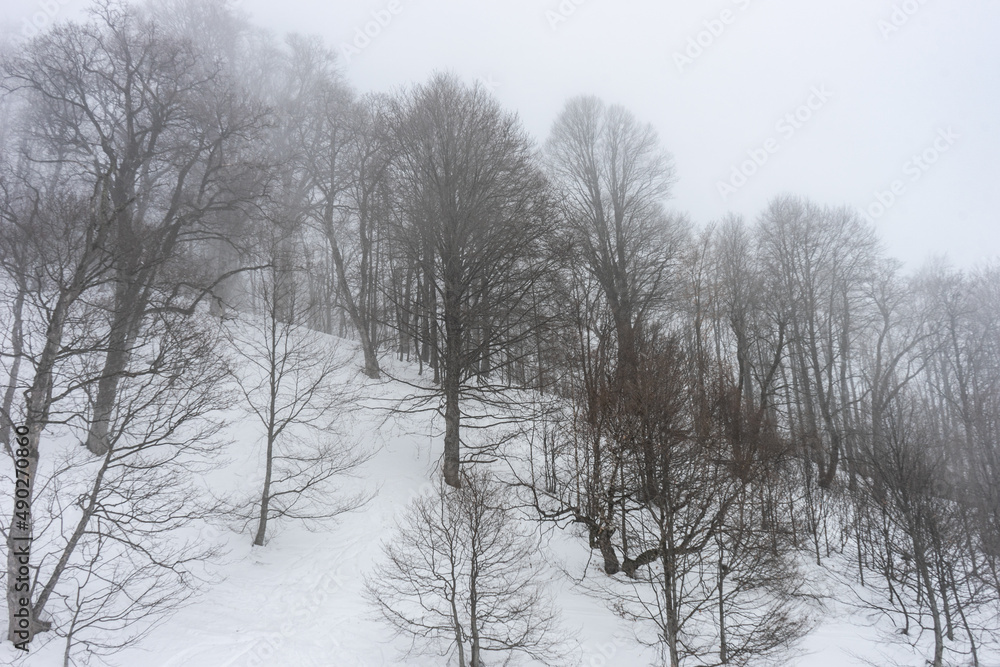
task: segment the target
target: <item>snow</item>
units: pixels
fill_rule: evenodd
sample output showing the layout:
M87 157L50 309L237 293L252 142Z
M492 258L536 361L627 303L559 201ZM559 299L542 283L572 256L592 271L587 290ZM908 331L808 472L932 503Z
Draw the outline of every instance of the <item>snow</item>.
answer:
M311 531L301 525L278 525L266 547L251 548L252 535L209 526L201 528L201 538L225 544L228 553L212 569L213 581L189 604L152 631L141 643L108 658L109 664L129 667L377 667L388 665L411 667L441 667L440 656L404 656L408 641L394 638L375 618L361 597L363 578L380 558L380 544L392 531L394 520L413 497L434 491L442 445L441 420L426 412L390 415L377 407L412 393L412 388L393 380L373 381L360 377L359 361L344 380L361 383L367 406L358 408L351 416L355 437L378 451L345 490L377 490L377 495L367 506ZM852 665L924 665L923 659L901 643L886 643L890 629L848 605L826 600L822 621L787 664L796 667L844 667ZM656 655L635 643L628 624L611 613L601 601L588 596L566 576L554 576L550 583L563 612L563 625L575 634L576 650L569 663L589 667L628 667L652 664ZM253 420L234 418L226 465L213 476L212 487L257 484L253 464L259 454ZM589 556L585 541L572 529L557 530L546 543L546 560L569 572L579 572ZM0 649L0 664L33 667L62 666L62 642L50 637L48 644L19 659L8 643ZM408 382L422 382L412 367L387 361L393 374L406 377ZM833 592L838 584L821 569L811 573L825 579Z

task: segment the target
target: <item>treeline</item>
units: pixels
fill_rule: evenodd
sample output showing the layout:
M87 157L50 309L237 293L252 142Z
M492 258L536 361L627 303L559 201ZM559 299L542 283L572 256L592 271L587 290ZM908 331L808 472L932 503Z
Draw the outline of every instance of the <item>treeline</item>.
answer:
M570 100L540 146L488 92L445 73L395 93L358 95L343 81L333 52L316 39L291 36L279 44L218 2L172 0L153 5L97 2L85 22L60 24L4 55L0 244L6 381L0 441L25 424L34 522L6 521L9 639L17 637L14 544L28 540L47 557L33 559L30 634L53 630L66 641L66 662L77 648L110 652L132 641L131 630L190 594L189 565L212 555L202 539L179 546L174 531L220 509L189 502L206 496L192 466L215 448L220 423L210 417L234 401L222 382L234 375L230 347L260 352L262 376L239 384L268 434L265 486L245 520L263 546L269 517L320 518L361 504L360 497L328 506L288 501L364 461L364 453L328 446L276 455L282 425L328 417L339 399L323 391L338 363L319 349L314 357L281 357L316 331L354 339L362 350L365 376L378 379L389 357L412 363L428 380L414 389L445 418L443 479L451 488L476 483L460 500L497 495L480 469L501 458L503 483L542 520L582 525L610 583L597 592L672 664L747 664L786 649L809 628L802 560L850 562L864 604L883 611L917 644L928 629L935 667L959 655L977 665L980 648L995 642L1000 591L1000 267L960 271L937 262L905 275L858 213L783 195L750 223L736 216L698 227L666 208L675 178L674 164L651 126L590 96ZM466 427L522 421L531 427L488 448L467 446ZM317 375L281 409L254 402L288 390L277 368ZM78 437L81 451L67 457L45 450L44 438ZM262 337L232 337L233 317L259 324Z

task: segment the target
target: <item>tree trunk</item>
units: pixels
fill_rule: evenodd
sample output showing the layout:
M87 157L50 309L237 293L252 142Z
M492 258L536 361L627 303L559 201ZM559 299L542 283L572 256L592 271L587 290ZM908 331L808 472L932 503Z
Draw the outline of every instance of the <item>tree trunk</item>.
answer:
M471 639L470 662L470 667L482 667L480 655L480 639L477 614L478 612L478 596L477 591L478 565L476 561L475 551L478 547L473 545L473 560L470 575L470 631Z
M86 442L87 449L96 456L103 456L110 448L109 435L111 418L117 394L118 380L126 365L128 356L123 346L115 346L116 339L107 355L101 378L98 383L98 388L91 422Z
M460 417L459 390L457 374L450 368L445 371L444 383L445 405L445 421L444 458L443 470L445 482L450 486L457 488L461 487L460 468Z
M279 358L279 323L275 317L273 308L277 303L271 304L270 330L268 334L270 338L269 400L268 410L266 458L265 465L265 477L262 491L257 531L253 542L253 546L263 546L265 542L270 496L270 486L272 479L274 452L274 446L276 438L276 425L278 416L277 399L279 391L278 369L281 362Z
M442 376L443 391L445 400L445 419L444 464L443 469L445 482L456 489L461 486L460 469L461 454L460 449L460 386L462 369L462 353L463 333L460 296L457 292L459 281L456 275L446 275L445 280L444 313L445 335L445 365ZM456 272L450 262L447 268L448 273Z
M941 614L936 597L933 583L930 576L929 568L926 562L926 553L919 538L913 536L914 560L917 567L918 576L922 579L924 591L927 596L929 610L932 617L935 646L932 667L942 667L943 663L944 639L944 630L942 626Z
M13 306L13 320L11 336L12 347L11 351L13 359L9 375L9 379L3 400L0 428L0 439L13 457L13 453L10 443L11 430L14 426L13 417L11 413L19 377L21 361L23 353L23 307L25 298L26 286L22 283L19 287Z
M266 453L265 476L261 498L258 526L253 543L254 546L264 546L266 533L269 508L270 492L270 486L272 478L274 437L269 432Z
M611 531L604 529L597 531L596 540L596 544L602 555L605 573L612 576L621 570L621 568L618 557L611 540Z
M466 667L464 641L464 636L461 625L456 601L457 593L456 587L451 590L450 602L455 634L455 642L457 647L459 667ZM452 583L457 584L454 578L454 571L453 574Z
M664 596L664 603L666 614L666 621L665 636L670 662L670 667L680 667L678 631L679 625L676 608L672 576L667 551L664 547L663 552L663 560L664 570L663 574Z
M720 664L728 664L728 650L725 621L724 581L726 573L724 564L720 555L720 560L718 564L718 593L720 640Z
M86 442L87 449L93 454L99 456L105 455L110 447L108 439L111 418L117 396L119 379L128 364L131 348L138 334L148 301L148 291L143 288L138 278L119 274L119 288L116 292L115 299L116 315L109 338L108 350L105 359L94 405L93 414Z
M369 323L362 313L347 281L345 264L332 230L332 224L328 224L327 233L336 269L338 286L349 316L356 331L363 351L365 363L365 375L372 379L380 379L380 369L376 349L370 334Z

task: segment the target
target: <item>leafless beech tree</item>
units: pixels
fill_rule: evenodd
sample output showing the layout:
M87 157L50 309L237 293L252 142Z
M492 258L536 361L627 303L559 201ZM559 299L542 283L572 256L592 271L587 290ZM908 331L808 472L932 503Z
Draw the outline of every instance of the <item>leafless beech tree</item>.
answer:
M41 494L33 506L37 527L32 540L33 559L36 563L30 608L36 631L50 628L67 639L67 657L79 651L113 652L141 636L157 620L173 612L195 589L201 564L215 554L215 546L180 540L178 533L218 511L199 482L212 462L221 421L205 418L212 412L228 407L226 397L219 389L227 370L216 353L217 334L181 315L167 313L148 322L137 338L137 346L120 384L119 399L112 414L108 452L97 461L77 451L51 455L55 467L39 468ZM52 402L45 430L83 436L88 423L80 418L82 407L95 391L102 359L88 347L90 357L73 366L63 365L65 373L55 385L60 400ZM106 631L118 632L118 636L109 640Z
M621 616L658 629L645 639L663 651L665 664L748 664L786 650L809 628L801 582L789 556L788 521L779 517L775 505L785 497L779 481L786 472L786 443L755 406L739 399L738 376L721 372L717 365L698 360L707 348L647 328L630 383L623 392L608 361L595 360L596 393L577 396L568 416L542 436L558 441L525 465L511 462L520 486L527 488L543 518L580 523L588 528L591 548L599 550L606 575L626 574L628 583L602 580L588 582Z
M130 5L110 1L96 4L89 23L59 25L36 39L6 64L6 87L28 96L46 122L36 130L39 153L31 159L59 159L62 178L72 179L88 191L98 190L108 201L103 210L109 230L103 245L115 269L114 318L87 446L96 456L103 453L118 380L147 311L152 290L162 289L164 268L184 245L205 237L214 214L234 208L247 197L248 163L239 159L240 147L261 124L262 111L242 101L218 64L186 38L171 34Z
M0 216L5 287L14 287L12 336L11 363L4 407L4 421L9 428L16 421L28 427L28 507L32 507L39 470L39 444L49 425L70 419L61 405L96 376L83 365L82 358L101 343L97 329L98 315L87 297L110 281L110 269L102 249L108 233L100 188L89 201L72 195L46 197L30 183L5 181L4 210ZM32 521L19 521L13 513L7 530L9 636L13 640L15 606L18 598L14 590L15 546L32 538ZM48 627L36 617L30 633ZM24 402L13 400L23 390ZM27 372L20 373L20 364L26 366Z
M991 362L975 353L992 345L992 332L975 326L981 312L993 314L988 307L982 311L968 307L976 291L967 277L932 264L910 281L908 293L888 280L879 281L875 301L879 306L878 335L866 362L871 385L868 395L870 425L862 440L862 482L855 500L859 576L863 603L890 616L905 640L922 647L924 630L933 637L930 664L947 664L949 653L965 654L978 666L982 650L995 642L996 592L990 520L991 494L978 480L990 468L989 447L980 463L970 465L967 456L978 459L979 431L969 438L961 406L974 404L968 397L980 389L965 379L990 377Z
M449 485L460 486L462 396L488 396L492 377L515 362L520 343L531 343L531 296L547 268L543 244L549 217L544 180L534 161L531 143L516 117L502 110L482 87L468 88L451 76L437 75L426 85L418 86L396 102L394 129L394 182L400 190L403 214L391 231L396 252L418 271L425 294L412 294L410 301L399 304L410 323L413 315L420 324L404 333L432 349L441 366L440 395L445 406L444 477Z
M166 313L191 315L199 299L190 295L208 289L197 271L181 271L179 247L200 238L199 222L243 197L245 163L234 153L222 153L244 139L260 114L228 103L222 79L189 42L166 33L127 4L108 2L95 4L90 22L61 24L24 45L3 61L6 94L19 102L17 158L6 186L5 228L11 233L5 264L23 298L15 297L14 338L21 342L12 357L31 363L33 374L22 382L31 388L23 408L6 403L7 421L15 410L30 427L29 456L32 479L38 471L38 442L53 420L52 407L65 399L63 420L79 424L84 406L74 402L82 390L89 397L88 446L94 454L108 455L115 400L135 346L141 344L146 327ZM7 540L25 540L33 531L14 521ZM35 608L33 630L45 627L38 614L45 602ZM30 306L31 332L25 329L24 303ZM103 367L93 368L93 354L104 354ZM23 381L12 373L7 393Z
M787 197L775 199L761 217L758 229L765 266L779 281L785 302L792 311L790 343L792 349L791 372L797 389L796 406L802 413L799 429L801 439L814 449L806 452L809 477L813 462L819 468L817 483L821 489L833 484L842 459L853 459L852 440L845 435L845 420L853 401L849 386L852 375L852 343L855 337L857 301L878 257L878 243L871 228L854 212L841 209L822 209L808 202Z
M366 376L377 379L380 375L377 349L384 336L382 322L387 316L381 282L384 278L386 258L388 221L392 216L388 174L392 158L389 103L385 96L369 95L355 103L348 118L349 139L347 159L351 170L341 214L346 226L353 231L354 245L353 258L344 256L338 247L333 257L346 308L358 331L365 357Z
M75 483L82 492L77 501L81 510L78 520L55 537L55 562L39 572L48 575L35 600L34 613L49 609L56 634L65 637L67 660L81 651L88 655L112 653L138 640L157 623L174 612L198 589L204 563L217 555L217 546L180 537L184 530L218 514L220 509L202 485L202 477L215 463L222 422L210 415L230 406L229 398L221 389L227 369L218 356L218 331L192 324L183 315L156 319L143 329L121 385L111 423L109 449L100 462L83 464L90 473Z
M94 538L78 550L79 563L68 566L62 578L61 590L53 594L53 602L64 608L54 613L67 618L66 624L53 627L54 634L64 640L63 667L92 664L95 657L107 657L135 643L155 625L157 613L177 609L183 601L186 592L176 587L166 571L154 563L139 565L129 571L109 569L105 549L110 542L98 528ZM148 623L140 629L135 626L140 618Z
M572 99L557 119L545 147L546 164L560 203L561 217L566 225L569 261L583 265L568 278L592 282L584 299L597 298L596 309L588 318L575 317L579 341L592 340L597 346L614 352L593 354L586 348L577 360L585 363L588 358L606 359L607 369L582 367L581 372L585 394L594 397L609 393L628 392L638 364L639 345L645 331L667 320L670 297L677 294L678 270L688 234L687 224L666 214L663 207L675 178L672 156L662 148L651 125L641 123L621 106L608 106L592 96ZM599 391L600 373L613 372L612 386ZM648 471L652 471L652 451L645 450ZM594 461L600 460L600 441L594 443ZM646 479L649 494L655 493L655 480ZM587 409L595 413L602 409L596 404Z
M981 630L978 624L983 617L978 612L987 598L969 577L971 564L957 529L961 530L960 507L947 497L945 463L946 452L934 439L917 413L919 405L908 392L895 398L884 413L880 439L866 457L868 504L860 509L867 512L867 531L876 546L871 555L872 569L882 577L869 577L868 586L880 592L880 597L865 596L866 604L891 614L905 638L917 645L922 639L922 629L930 630L934 647L927 663L937 667L945 664L946 649L971 651L975 664ZM967 641L955 643L960 637Z
M744 406L757 413L759 420L777 420L781 366L785 358L788 337L789 311L783 308L781 300L773 291L774 285L765 278L764 267L759 259L752 230L738 217L728 217L715 232L713 242L713 271L718 278L718 314L731 333L732 342L727 345L723 335L721 358L735 358L737 401L740 410Z
M652 125L640 123L629 111L619 106L607 106L595 97L579 97L568 102L553 127L545 148L547 169L559 194L563 216L570 228L575 251L596 280L612 318L616 340L618 372L627 377L635 363L637 341L644 326L663 305L671 287L670 282L684 228L665 214L662 207L676 178L671 156L661 147Z
M929 363L925 378L929 386L926 401L935 431L943 435L955 456L948 459L949 481L971 517L966 529L975 544L971 547L987 558L987 567L978 573L995 591L1000 589L1000 498L995 481L1000 470L1000 456L996 445L1000 431L1000 367L997 362L1000 339L997 326L1000 303L1000 270L994 263L970 272L959 272L939 266L930 268L920 281L932 304L933 333L923 347Z
M732 386L709 382L706 396L690 392L705 365L697 362L697 352L680 348L675 341L653 339L643 343L633 395L626 397L610 421L609 436L632 452L623 477L626 489L643 489L645 457L638 454L647 444L653 449L658 487L653 497L633 496L639 502L623 517L624 542L635 555L622 570L634 579L630 594L614 599L613 608L626 618L653 623L658 629L654 643L663 650L664 664L676 667L692 660L711 665L709 655L716 653L719 664L748 664L787 649L809 626L795 595L799 592L796 574L783 549L776 549L766 519L767 506L758 495L782 457L782 447L770 434L752 429L753 413L736 411ZM736 420L744 420L743 428L733 428Z
M344 388L343 377L349 359L325 336L307 327L313 310L319 305L305 291L306 275L299 262L301 252L290 229L262 232L258 247L269 252L260 260L269 267L253 274L256 311L231 323L229 330L230 342L241 363L234 376L245 403L263 430L262 487L257 501L250 503L256 514L247 516L247 523L254 525L253 545L264 546L269 523L280 518L311 522L359 508L371 498L368 494L337 494L334 483L369 459L372 453L350 439L343 424L352 395L350 388Z
M364 373L375 380L380 374L378 349L383 337L380 326L383 315L380 297L384 286L378 282L384 255L382 247L388 198L385 176L390 162L388 126L384 97L370 96L359 100L340 75L333 52L316 39L290 35L283 46L268 52L272 70L282 72L281 76L268 75L259 93L274 106L276 121L268 130L267 159L274 176L269 198L284 201L286 216L305 226L301 233L323 249L309 256L316 273L310 276L310 289L322 303L314 310L312 326L330 333L336 332L335 318L348 319L365 357Z
M380 288L378 282L379 236L383 232L387 194L385 190L390 154L387 147L390 140L386 114L375 96L356 101L350 90L330 71L332 56L326 55L327 60L317 64L318 71L313 74L318 79L310 92L314 98L303 145L304 173L311 187L309 219L324 239L329 250L338 300L353 325L364 355L366 376L376 379L381 375L378 356L380 310L378 303ZM326 51L314 56L318 60Z
M274 172L275 180L270 197L274 206L282 208L283 218L299 226L301 235L317 246L332 246L337 252L328 247L317 253L320 272L309 289L322 302L316 312L317 320L312 326L330 333L335 331L332 321L333 311L344 308L344 294L351 286L339 280L332 255L338 255L340 245L350 242L338 225L344 190L348 187L348 162L346 158L347 128L355 97L337 72L333 54L317 39L290 36L282 49L277 49L271 68L282 74L268 76L261 92L275 109L277 121L268 133L268 162Z
M398 525L396 536L384 546L385 559L366 580L367 597L381 618L399 634L412 640L411 651L430 652L457 657L458 667L483 667L490 664L506 664L518 654L546 664L560 664L557 617L540 579L539 538L520 527L506 499L506 489L484 472L465 473L462 487L456 490L442 483L437 493L415 499Z

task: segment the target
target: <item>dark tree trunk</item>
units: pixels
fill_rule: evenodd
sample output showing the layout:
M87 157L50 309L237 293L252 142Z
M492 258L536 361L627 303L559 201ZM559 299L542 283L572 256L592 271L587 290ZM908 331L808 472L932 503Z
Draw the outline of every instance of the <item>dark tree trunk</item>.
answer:
M45 344L39 358L26 407L26 426L28 430L26 447L28 464L24 474L17 475L18 479L24 480L22 486L27 492L21 496L27 503L27 520L19 516L15 505L7 533L7 577L8 639L16 643L29 643L35 633L49 629L49 624L39 621L29 602L30 617L27 628L21 629L17 615L22 599L30 597L30 580L27 591L22 590L18 578L20 569L28 566L26 554L32 545L33 529L32 506L39 459L39 441L51 407L54 367L61 347L66 320L71 306L83 291L82 279L86 272L87 262L82 262L72 286L61 294L53 310L52 317L47 328ZM24 634L18 634L20 629Z
M3 400L0 428L0 439L14 458L10 443L11 430L14 426L12 412L14 396L16 392L23 352L23 307L25 299L26 287L23 283L19 287L13 306L13 320L11 336L12 347L11 351L13 359L10 370L8 383Z
M265 478L262 491L258 521L258 525L253 544L255 546L264 546L265 542L269 508L270 492L270 486L272 477L273 461L273 450L274 440L273 436L269 433L266 451Z
M460 318L458 298L451 289L446 288L445 309L444 315L446 344L444 352L445 356L445 365L442 376L445 405L445 417L444 462L443 470L445 481L448 485L457 488L461 487L460 469L461 454L460 449L460 394L462 342L462 330Z
M445 420L444 457L443 471L445 482L449 485L458 489L461 485L460 468L460 419L459 386L457 375L451 368L445 370L444 376Z
M279 358L280 351L279 332L279 322L274 316L274 309L278 304L279 297L275 294L270 318L268 335L269 339L269 399L267 417L267 439L265 469L265 478L263 484L257 530L253 543L254 546L263 546L265 542L270 500L271 496L270 489L272 478L274 455L274 449L278 428L278 398L280 381L278 374L283 360Z

